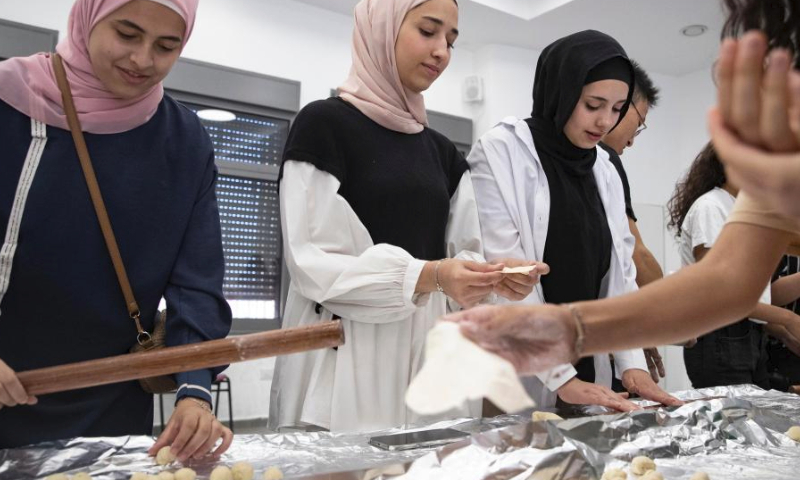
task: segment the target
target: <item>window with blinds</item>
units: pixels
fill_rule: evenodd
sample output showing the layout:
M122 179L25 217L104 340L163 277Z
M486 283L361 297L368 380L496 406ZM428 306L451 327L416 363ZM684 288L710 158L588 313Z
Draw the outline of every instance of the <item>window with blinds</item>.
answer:
M277 184L277 173L289 126L289 120L233 111L208 109L203 105L183 102L187 107L197 113L210 136L214 146L219 173L216 190L219 206L226 269L223 290L233 312L235 330L249 331L265 329L275 325L271 320L279 318L280 306L282 261L281 238Z

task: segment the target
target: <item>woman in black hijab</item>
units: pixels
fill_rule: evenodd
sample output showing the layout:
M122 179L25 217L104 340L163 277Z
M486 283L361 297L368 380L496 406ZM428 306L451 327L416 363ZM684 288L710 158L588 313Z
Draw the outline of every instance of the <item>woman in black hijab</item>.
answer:
M625 215L621 181L605 152L596 145L624 116L630 104L633 90L633 69L624 50L613 38L597 31L584 31L560 39L548 46L539 57L534 85L532 117L525 120L507 119L482 137L468 157L476 192L487 259L510 256L511 251L545 262L551 267L550 273L522 303L565 303L620 295L636 289L632 257L633 241ZM552 406L556 395L566 402L599 404L628 411L635 406L609 389L614 372L606 354L579 362L577 372L569 365L539 376L545 387L535 381L528 382L528 388L540 405ZM615 351L618 374L628 390L654 400L671 404L680 403L659 388L650 378L642 351Z

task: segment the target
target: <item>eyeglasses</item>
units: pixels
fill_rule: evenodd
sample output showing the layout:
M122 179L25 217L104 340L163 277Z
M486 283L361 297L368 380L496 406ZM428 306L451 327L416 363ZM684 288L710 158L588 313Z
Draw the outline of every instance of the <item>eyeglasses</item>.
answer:
M638 110L635 104L632 102L630 105L634 110L639 118L640 125L639 126L636 131L634 135L634 137L638 136L641 132L647 129L647 126L645 122L645 119Z

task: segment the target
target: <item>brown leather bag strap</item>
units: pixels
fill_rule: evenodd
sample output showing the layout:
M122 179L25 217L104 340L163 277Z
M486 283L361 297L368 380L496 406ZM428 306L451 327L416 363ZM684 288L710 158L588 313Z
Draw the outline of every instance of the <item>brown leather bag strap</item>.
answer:
M137 339L141 344L150 340L150 336L142 327L140 321L140 312L127 275L96 177L85 141L61 57L55 52L52 57L57 82L62 95L63 105L83 172L107 248L110 254L119 284L126 301L127 309L131 318L135 321L138 334Z

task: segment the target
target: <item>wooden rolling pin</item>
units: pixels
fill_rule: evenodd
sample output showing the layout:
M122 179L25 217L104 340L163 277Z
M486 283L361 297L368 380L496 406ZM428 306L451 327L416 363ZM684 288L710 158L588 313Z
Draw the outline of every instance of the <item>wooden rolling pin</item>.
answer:
M16 374L29 395L39 395L157 376L218 366L248 360L339 346L344 343L344 332L340 321L335 321L304 327L276 330L162 349L150 352L142 352L20 372Z

